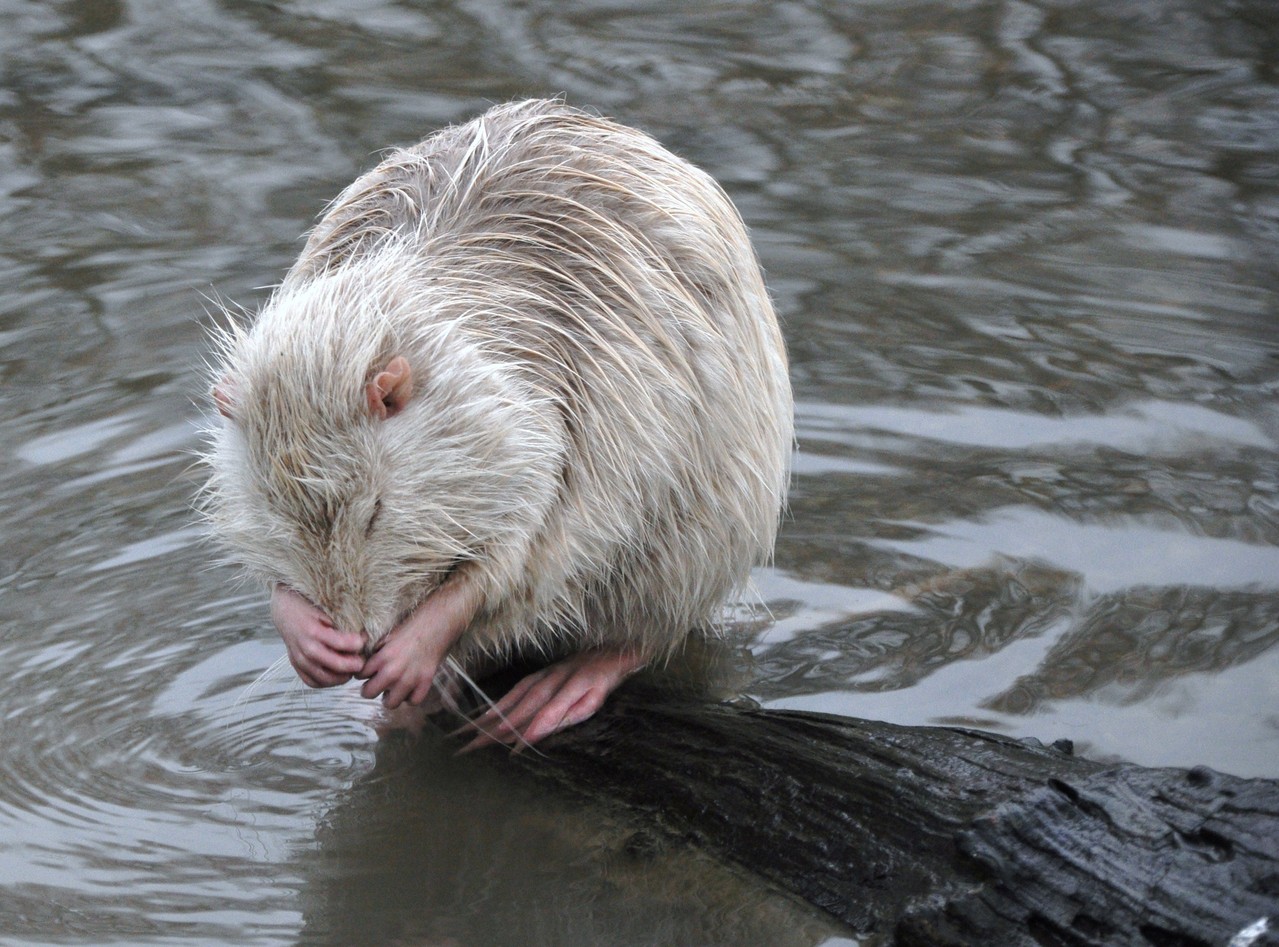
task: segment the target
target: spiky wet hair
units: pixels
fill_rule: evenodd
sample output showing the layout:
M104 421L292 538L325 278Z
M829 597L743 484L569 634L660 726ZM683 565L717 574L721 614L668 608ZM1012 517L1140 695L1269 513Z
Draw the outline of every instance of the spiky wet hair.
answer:
M251 567L293 584L324 584L320 576L278 576L280 558L293 558L299 574L312 568L280 547L281 531L333 529L354 506L368 516L374 495L383 498L380 516L411 532L387 547L405 578L418 564L472 561L485 603L460 652L502 652L517 644L552 648L621 641L658 655L677 645L690 627L711 621L720 602L771 549L787 477L791 437L790 392L780 334L741 219L715 182L641 133L549 100L509 104L391 155L339 195L314 230L298 262L251 326L223 335L217 369L235 424L213 438L208 508L215 528ZM397 356L410 364L416 389L402 412L388 420L369 417L366 387ZM352 539L351 575L330 583L321 606L341 613L378 578L359 579L359 545ZM375 635L414 595L352 619ZM420 576L413 589L425 595L435 580ZM277 539L264 556L261 535ZM271 517L271 501L287 515Z

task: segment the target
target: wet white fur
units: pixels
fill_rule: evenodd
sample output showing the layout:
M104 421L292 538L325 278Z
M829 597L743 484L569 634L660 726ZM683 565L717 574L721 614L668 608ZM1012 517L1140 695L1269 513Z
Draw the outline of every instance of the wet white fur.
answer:
M793 411L783 342L745 228L728 199L711 178L636 131L550 101L509 104L391 155L345 190L326 211L294 267L250 326L234 324L220 335L214 378L233 399L235 421L211 431L204 507L216 534L249 570L300 590L329 613L340 628L365 632L374 644L462 562L481 593L481 610L453 653L464 665L529 646L554 654L599 644L636 646L656 658L679 646L690 628L712 626L723 601L770 555L788 476ZM368 410L364 386L397 354L411 364L415 391L403 411L380 422Z

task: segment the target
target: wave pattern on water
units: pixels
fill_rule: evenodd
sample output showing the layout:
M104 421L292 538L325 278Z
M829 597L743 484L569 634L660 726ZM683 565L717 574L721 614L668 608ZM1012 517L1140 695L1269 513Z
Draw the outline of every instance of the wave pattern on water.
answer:
M648 129L721 180L750 224L787 334L799 403L797 476L774 567L758 571L752 694L775 706L806 706L905 722L956 722L1077 743L1095 755L1279 776L1279 347L1279 122L1274 13L1257 0L1215 5L1176 0L847 3L806 0L730 4L533 0L208 2L0 2L0 664L10 672L0 695L0 937L16 943L334 943L411 938L462 943L818 943L830 933L709 866L608 833L600 816L525 798L450 760L439 743L386 735L388 723L351 689L312 694L287 671L253 683L281 655L259 589L243 588L203 542L189 505L200 475L191 465L206 406L203 330L221 306L254 308L289 264L315 214L380 151L511 97L557 93Z

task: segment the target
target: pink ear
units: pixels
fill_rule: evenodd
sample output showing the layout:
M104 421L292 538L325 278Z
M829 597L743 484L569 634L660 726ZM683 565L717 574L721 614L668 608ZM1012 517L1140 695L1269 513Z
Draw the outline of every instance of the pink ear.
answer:
M222 416L230 420L235 420L233 413L236 393L234 384L229 376L224 376L213 388L213 398L219 412Z
M380 421L397 414L406 405L412 394L412 374L408 361L402 356L395 356L388 363L385 369L378 373L366 387L366 394L370 413Z

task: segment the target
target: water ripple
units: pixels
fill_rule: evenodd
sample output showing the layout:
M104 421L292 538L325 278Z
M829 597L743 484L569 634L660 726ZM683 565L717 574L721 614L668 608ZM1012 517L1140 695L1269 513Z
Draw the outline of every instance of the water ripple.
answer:
M56 4L3 3L0 65L0 663L9 673L0 695L0 908L12 943L345 943L413 938L513 945L537 923L563 943L739 942L817 943L799 923L733 941L730 919L759 896L705 894L699 865L653 895L662 868L617 877L583 816L484 782L434 746L378 737L379 711L349 689L311 693L285 671L253 683L281 655L260 590L240 586L203 542L189 506L199 477L189 469L205 400L203 327L223 300L252 309L280 277L323 204L382 150L506 98L555 93L644 127L721 180L749 223L785 327L800 406L794 488L774 567L757 575L775 621L759 633L756 693L766 700L910 722L958 722L1077 742L1095 754L1276 775L1279 374L1275 346L1279 89L1272 32L1248 5L1084 1L1069 12L1033 3L848 4L753 0L736 5L600 0L124 3L70 0ZM480 859L515 838L509 864Z

